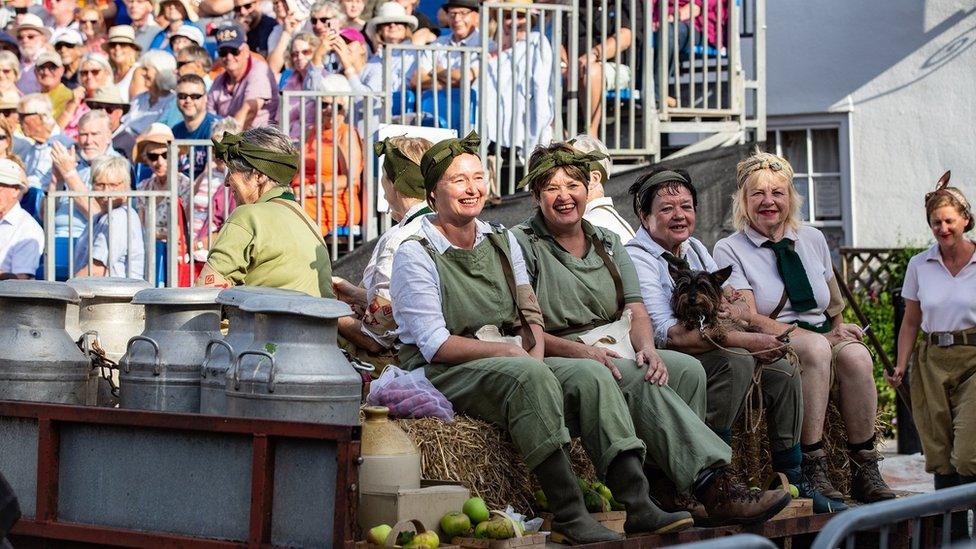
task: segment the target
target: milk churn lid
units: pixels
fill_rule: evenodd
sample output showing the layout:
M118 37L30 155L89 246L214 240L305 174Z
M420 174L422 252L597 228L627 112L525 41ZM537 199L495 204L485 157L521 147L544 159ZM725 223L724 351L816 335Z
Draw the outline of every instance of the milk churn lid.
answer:
M347 303L334 299L315 297L307 295L295 296L284 296L255 295L239 306L244 311L255 313L288 314L328 319L332 319L350 315L352 311Z
M57 300L72 303L79 303L79 296L75 289L62 282L39 280L2 280L0 284L0 298L12 298L28 300L38 299Z
M256 286L237 286L222 290L218 295L216 302L223 305L238 307L245 301L257 295L284 296L307 296L302 292L293 290Z
M133 304L154 305L184 305L207 304L216 304L216 298L220 291L220 288L198 287L189 288L153 288L142 290L136 293L132 301Z
M117 277L82 277L69 280L67 284L76 290L81 298L108 297L123 297L132 298L137 292L153 287L150 283L144 280L131 278Z

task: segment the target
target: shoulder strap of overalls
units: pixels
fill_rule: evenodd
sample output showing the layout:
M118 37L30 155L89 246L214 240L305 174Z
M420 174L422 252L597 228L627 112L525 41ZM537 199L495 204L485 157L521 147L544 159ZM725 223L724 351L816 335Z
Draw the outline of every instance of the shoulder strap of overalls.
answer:
M630 224L611 206L606 204L601 204L593 208L594 210L598 209L603 210L609 212L612 216L616 218L618 222L627 227L630 228ZM633 230L631 230L632 235L634 234Z
M622 280L619 270L609 254L604 239L603 241L595 231L591 236L591 242L595 250L608 270L613 281L615 287L617 306L617 314L614 315L614 321L620 318L623 312L625 306L624 299L624 292Z
M325 241L320 232L316 230L306 215L300 210L295 202L279 198L274 198L269 201L274 202L285 206L303 221L310 231L314 234L317 241L324 246L326 245Z
M519 303L515 278L509 254L505 253L498 239L506 236L503 228L499 224L491 223L494 232L488 234L486 237L499 255L501 259L502 269L515 306L518 317L524 330L524 338L529 348L535 347L536 342L525 316Z

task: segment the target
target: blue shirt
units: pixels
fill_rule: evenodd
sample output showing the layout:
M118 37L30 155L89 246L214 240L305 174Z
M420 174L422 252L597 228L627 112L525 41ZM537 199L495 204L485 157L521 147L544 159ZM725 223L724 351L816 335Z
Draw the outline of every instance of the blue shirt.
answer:
M82 213L75 204L72 208L73 198L62 197L57 200L55 215L55 237L78 237L87 229L88 221L87 215ZM76 152L77 163L76 169L82 182L91 190L91 163ZM103 156L122 156L109 146Z
M175 139L210 140L212 129L214 123L223 118L215 114L207 112L201 124L193 131L188 130L184 121L177 123L172 128ZM208 147L202 146L197 146L192 148L193 154L193 178L204 172L206 168L207 154ZM179 169L182 174L189 175L190 169L189 155L180 157Z
M62 133L55 127L56 134L51 135L45 143L38 143L26 137L14 136L13 151L23 161L29 185L46 192L51 181L53 164L51 155L52 145L56 141L61 143L67 148L73 144L72 140Z

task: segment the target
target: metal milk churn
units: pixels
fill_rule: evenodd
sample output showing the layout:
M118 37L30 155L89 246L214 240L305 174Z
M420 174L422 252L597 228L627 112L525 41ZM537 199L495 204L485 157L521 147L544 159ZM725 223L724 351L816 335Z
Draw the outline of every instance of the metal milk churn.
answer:
M145 331L129 340L125 356L120 360L121 376L121 407L125 408L192 413L199 413L201 368L208 342L219 337L220 307L215 300L220 290L215 288L153 288L140 291L134 296L132 303L146 306Z
M0 399L21 400L81 405L94 404L98 377L92 374L90 361L79 349L65 329L66 310L69 303L78 304L79 298L75 290L60 282L28 280L0 280L0 395Z
M358 426L362 384L361 376L350 364L337 346L337 318L351 314L350 306L337 300L306 296L252 296L241 305L242 309L255 314L254 340L247 349L239 353L228 374L227 387L227 415Z
M207 346L201 370L200 399L200 414L220 415L226 414L226 374L237 353L247 348L253 340L254 314L240 309L241 303L256 295L285 295L298 296L307 295L297 291L256 286L239 286L225 289L218 294L216 301L223 306L223 311L228 323L227 335L220 339L211 340Z
M75 318L80 335L89 332L94 332L93 337L97 338L99 345L106 353L107 358L117 363L125 353L127 341L143 331L145 323L145 309L143 305L131 303L133 296L140 291L153 286L144 280L119 277L86 277L71 279L66 283L77 291L80 299L78 314Z

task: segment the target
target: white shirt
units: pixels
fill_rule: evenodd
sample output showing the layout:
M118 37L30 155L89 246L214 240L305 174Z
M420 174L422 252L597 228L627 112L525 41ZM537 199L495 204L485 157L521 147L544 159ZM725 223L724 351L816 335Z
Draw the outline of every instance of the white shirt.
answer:
M922 310L921 328L925 333L957 331L976 327L976 253L955 277L950 274L942 259L937 243L927 250L911 258L907 267L902 293L903 298L919 302Z
M20 207L19 203L14 203L13 207L0 219L0 273L24 274L35 275L44 246L44 232L36 220Z
M517 40L513 47L501 51L487 61L486 87L491 96L490 100L482 101L487 136L493 141L507 147L516 147L523 162L538 144L549 144L552 139L552 123L555 117L552 83L553 62L552 47L547 38L539 32L530 32L528 36L528 44L525 39Z
M774 250L761 247L768 239L750 227L717 241L714 250L714 260L720 269L731 264L734 271L726 284L738 290L749 290L753 292L758 314L768 315L776 308L782 298L785 286L778 271ZM825 311L830 301L828 281L834 278L830 252L823 234L814 227L802 225L797 232L788 228L784 237L795 241L795 250L803 264L817 304L816 308L799 313L794 310L789 299L777 317L778 321L789 323L798 320L816 325L826 321Z
M365 268L362 283L367 293L367 303L372 305L375 299L392 303L389 288L393 270L394 255L404 240L417 233L426 214L417 214L427 207L426 203L421 202L411 207L397 225L392 227L381 235ZM363 333L372 337L379 343L388 348L394 344L397 336L395 331L390 331L380 336L363 326Z
M614 207L611 197L601 197L588 202L586 206L583 218L592 224L606 229L618 235L621 242L625 244L635 237L635 232L627 222Z
M439 277L433 260L419 241L405 241L398 249L394 256L390 292L393 301L396 305L393 312L401 342L416 345L429 363L450 335L443 317ZM528 285L529 281L521 248L511 232L506 231L509 242L512 264L516 285ZM442 254L454 246L431 224L429 216L423 218L419 232L438 253ZM474 245L480 244L493 229L488 223L476 220L477 234Z
M89 258L89 229L92 237L91 258L107 266L109 270L108 276L144 279L145 245L143 239L143 231L138 214L133 209L124 205L113 209L107 214L101 214L94 219L91 227L86 227L75 246L74 268L76 273L79 269L87 266Z
M651 318L654 330L655 344L660 348L666 348L668 331L678 323L671 306L671 300L674 288L674 282L670 275L668 262L662 255L665 251L642 226L634 238L625 244L637 272L644 304ZM687 260L691 269L712 272L719 269L703 244L693 236L680 245L680 256Z
M434 67L436 57L436 66L440 69L446 68L453 70L462 68L465 54L461 52L452 52L439 51L423 53L420 66L425 73L431 73ZM481 34L479 29L475 29L465 38L459 41L455 41L452 32L439 37L430 45L481 48ZM479 53L471 52L468 56L468 70L479 68L480 58ZM488 51L495 51L495 45L489 38L488 45Z

